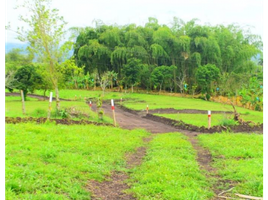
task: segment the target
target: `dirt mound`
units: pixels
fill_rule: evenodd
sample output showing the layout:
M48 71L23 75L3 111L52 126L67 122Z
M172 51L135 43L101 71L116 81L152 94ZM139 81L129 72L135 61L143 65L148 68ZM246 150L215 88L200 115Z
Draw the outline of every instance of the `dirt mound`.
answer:
M184 130L199 132L204 133L213 133L217 132L226 131L228 130L234 132L253 132L255 131L263 133L263 124L255 125L253 126L248 123L245 123L240 125L228 126L229 127L221 126L214 126L209 129L205 127L204 126L200 127L185 123L182 121L178 121L162 117L158 116L155 116L151 114L147 114L144 118L152 120L158 122L175 127L176 128Z
M90 124L106 126L112 126L111 124L103 123L94 122L86 120L80 120L62 119L55 119L39 118L27 117L23 118L19 117L14 118L12 117L5 117L5 122L10 124L23 123L31 122L35 122L39 124L44 123L49 120L49 121L54 122L56 122L56 124L61 124L68 125L79 124L83 125Z
M203 110L189 109L185 109L179 110L172 108L167 108L163 109L156 109L150 110L150 113L168 114L172 114L172 113L176 114L177 113L194 114L207 114L208 111L207 110ZM214 115L215 114L228 113L232 114L234 112L230 111L212 111Z

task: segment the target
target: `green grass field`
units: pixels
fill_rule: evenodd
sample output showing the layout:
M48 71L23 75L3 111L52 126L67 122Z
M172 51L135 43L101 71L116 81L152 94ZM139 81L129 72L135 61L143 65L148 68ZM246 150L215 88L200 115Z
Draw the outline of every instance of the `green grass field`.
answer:
M123 98L123 105L127 107L134 110L145 110L147 105L149 105L149 109L169 108L173 108L178 110L183 109L190 109L222 111L233 111L232 105L229 105L197 99L171 96L164 95L150 94L131 93L117 92L113 92L107 91L102 99L106 100L113 99L118 99ZM103 91L83 90L76 90L62 89L59 93L61 98L75 100L75 94L77 97L77 101L84 101L84 98L97 98ZM249 110L241 107L237 107L237 111L242 114L247 114L257 116L259 117L263 115L263 112ZM35 94L43 95L43 91L36 90ZM49 96L49 91L47 91L46 95Z
M109 99L118 99L123 98L124 106L131 109L138 110L145 110L148 104L150 109L167 108L172 108L180 110L181 109L193 109L204 110L227 111L233 111L232 105L228 105L214 102L205 101L200 99L187 98L171 96L164 95L150 94L129 93L111 92L107 91L105 94L104 99L108 100ZM82 101L84 97L91 98L97 98L103 92L101 91L74 90L60 90L60 98L75 99L75 95L77 95L77 100L79 100L81 94ZM259 116L262 116L262 112L249 110L241 107L237 107L237 111L242 114L247 114ZM36 93L41 95L43 91L36 91ZM47 96L50 94L47 92ZM124 101L126 99L128 101Z
M210 184L200 169L196 160L196 154L187 138L179 133L171 133L167 134L154 136L156 137L150 142L147 154L142 165L134 169L131 175L132 191L138 199L149 200L183 199L184 200L201 200L208 199L213 196L213 192L210 189Z
M237 183L231 193L238 193L252 196L256 196L263 197L263 135L253 134L233 134L225 133L223 134L217 134L207 135L203 134L198 136L201 145L209 149L212 154L214 162L214 167L218 170L219 174L223 179L230 180Z
M181 113L177 114L154 114L154 115L163 117L175 120L181 120L186 123L201 127L202 126L207 127L208 125L208 118L206 114L190 114ZM211 126L223 125L227 125L223 123L237 124L231 119L233 118L233 114L213 114L212 112L211 121ZM256 123L263 123L263 118L262 113L255 114L257 115L249 115L251 114L246 115L242 115L240 116L243 120L248 121L252 121ZM225 121L229 120L228 121L228 122Z
M5 116L10 117L47 117L48 113L49 105L48 101L39 101L35 99L37 98L29 98L26 102L25 100L25 105L26 115L23 115L22 110L22 104L20 100L21 99L20 97L16 97L12 96L14 97L6 97L5 106ZM81 118L86 119L91 121L100 122L113 123L113 120L109 117L104 115L103 120L99 120L96 112L93 112L89 107L84 101L61 101L60 103L62 111L63 110L72 108L77 111L76 112L81 114L79 118ZM56 103L54 100L52 103L52 111L51 118L61 118L61 115L58 113L56 113ZM90 117L83 117L82 114L86 114ZM76 117L74 117L74 119L79 119Z
M200 170L196 158L196 153L187 138L179 133L172 133L156 135L148 145L148 151L141 165L131 170L126 170L124 156L126 152L132 151L137 147L143 145L142 138L150 134L142 130L136 130L130 131L112 127L85 125L76 125L68 126L55 124L48 122L41 125L32 123L24 124L6 124L6 161L5 165L6 175L6 199L10 200L17 199L90 199L90 193L85 187L90 179L101 180L113 170L123 170L130 173L130 178L128 182L131 186L130 192L134 193L137 198L142 200L171 199L208 200L213 196L212 187L213 180L208 180L205 176L206 172ZM257 196L262 196L263 188L263 136L254 134L234 134L224 133L222 134L203 134L198 136L201 145L209 149L213 157L213 165L218 171L221 178L238 183L231 192ZM213 110L232 111L231 106L202 100L167 96L131 93L106 92L104 100L123 98L123 105L129 108L143 111L148 103L150 109L159 108L191 109L205 110L209 108ZM34 98L29 98L25 103L26 115L22 115L22 106L20 97L5 97L5 115L9 117L47 117L48 101L40 101ZM73 100L77 94L77 101L61 101L61 109L74 108L81 113L89 115L88 120L100 122L96 113L91 111L83 98L97 98L101 91L71 90L60 90L60 97ZM199 126L207 126L207 115L195 114L161 114L162 116L181 120L187 123ZM244 120L263 122L263 113L242 108L237 108ZM212 113L212 125L217 125L225 115ZM103 122L113 123L112 119L105 116ZM57 109L53 100L52 113ZM52 115L52 118L62 118L57 115ZM73 119L79 119L84 118L81 116ZM36 93L42 94L42 90ZM219 188L225 190L230 188Z
M43 199L90 199L90 195L86 187L88 180L92 179L101 180L113 170L125 170L125 163L124 156L126 152L130 152L142 144L142 140L148 133L143 130L136 130L132 131L115 128L90 125L74 125L70 126L49 124L38 125L37 124L17 124L16 125L6 124L6 146L5 150L6 156L5 164L6 184L6 200L27 199L34 199L38 200Z

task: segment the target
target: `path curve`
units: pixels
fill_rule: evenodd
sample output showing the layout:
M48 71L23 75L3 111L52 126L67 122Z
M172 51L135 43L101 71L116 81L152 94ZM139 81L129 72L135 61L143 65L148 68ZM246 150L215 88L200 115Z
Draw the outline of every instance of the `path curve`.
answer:
M174 132L178 132L179 130L171 126L157 122L144 118L140 115L128 112L127 112L121 108L117 107L115 107L115 115L117 124L122 128L131 130L137 128L145 129L150 132L153 133L161 133ZM104 110L104 114L112 118L113 118L112 110L110 105L106 103L103 103L102 108ZM93 105L92 108L93 111L96 111L96 105Z

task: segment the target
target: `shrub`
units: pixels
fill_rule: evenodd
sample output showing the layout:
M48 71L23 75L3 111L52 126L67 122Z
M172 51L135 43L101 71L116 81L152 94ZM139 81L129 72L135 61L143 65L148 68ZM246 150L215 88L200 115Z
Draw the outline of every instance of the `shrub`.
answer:
M238 122L234 121L233 119L227 118L226 117L222 119L219 123L220 125L225 126L229 126L238 125Z

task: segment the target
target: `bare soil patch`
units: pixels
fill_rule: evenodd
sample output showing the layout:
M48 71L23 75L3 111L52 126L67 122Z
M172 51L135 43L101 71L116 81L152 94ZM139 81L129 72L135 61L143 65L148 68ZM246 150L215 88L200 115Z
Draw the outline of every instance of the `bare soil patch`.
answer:
M78 125L78 124L82 125L89 124L105 126L113 126L113 125L105 123L91 122L93 121L84 120L80 120L62 119L52 119L42 118L24 117L26 118L18 117L5 117L5 122L8 123L17 124L15 123L20 123L35 122L39 124L44 123L48 121L54 122L57 124L70 125L74 125L74 124Z
M132 200L137 199L131 194L124 192L131 187L126 183L126 181L129 177L127 173L122 172L114 171L110 177L109 178L108 176L106 181L100 182L93 180L92 179L89 183L88 188L92 193L91 199L94 200ZM140 146L142 147L138 147L134 153L130 153L126 154L125 158L126 160L126 168L129 169L133 168L141 164L143 159L146 154L147 147L145 146ZM149 137L143 139L143 140L146 145L152 138L152 136Z
M161 123L174 127L178 129L193 131L201 133L212 133L224 131L241 132L248 132L246 133L254 132L263 133L263 124L251 125L250 124L245 122L245 123L237 125L225 127L226 126L214 126L209 129L203 126L200 127L193 125L185 123L182 121L178 121L159 116L156 116L151 114L147 114L144 118L148 119Z
M132 130L132 129L139 128L145 129L150 132L153 133L160 133L175 132L179 132L176 128L169 125L156 122L149 119L144 118L135 111L131 111L131 109L128 113L127 109L119 107L115 107L115 113L116 121L121 128ZM113 117L111 107L109 104L104 103L102 107L103 111L104 109L104 114L110 116L111 118ZM96 105L93 105L92 108L93 111L96 111Z
M162 114L174 114L178 113L193 114L207 114L207 111L205 110L189 109L185 109L179 110L172 108L166 108L164 109L156 109L150 110L150 113L153 114L157 113ZM212 111L214 115L215 114L222 114L226 113L231 114L234 112L230 111Z

